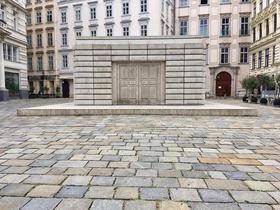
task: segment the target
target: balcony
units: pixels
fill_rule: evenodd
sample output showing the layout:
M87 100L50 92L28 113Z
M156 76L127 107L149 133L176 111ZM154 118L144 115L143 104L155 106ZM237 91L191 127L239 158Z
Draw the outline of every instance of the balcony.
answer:
M6 36L10 34L10 31L9 33L8 28L6 23L3 19L2 20L0 16L0 36Z

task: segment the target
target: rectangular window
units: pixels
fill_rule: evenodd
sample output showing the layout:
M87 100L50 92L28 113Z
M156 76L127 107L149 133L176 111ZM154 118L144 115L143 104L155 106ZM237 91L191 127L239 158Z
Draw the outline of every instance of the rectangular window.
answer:
M256 56L255 52L252 56L252 69L255 69L256 67Z
M53 46L53 33L49 32L47 35L48 39L47 42L48 40L48 46Z
M147 12L148 11L147 6L147 0L140 0L140 9L141 13Z
M266 36L270 35L269 34L269 19L267 17L266 22Z
M40 48L42 47L42 34L37 34L37 47Z
M49 55L48 58L48 68L49 70L53 70L54 68L54 59L53 55Z
M81 8L75 8L75 20L76 22L80 22L81 20Z
M265 51L265 67L268 67L269 65L269 49L268 47Z
M123 36L129 36L129 28L130 27L127 26L123 27Z
M112 28L108 28L106 29L107 35L108 36L113 36L113 29Z
M68 55L62 55L62 64L63 68L68 68Z
M187 35L188 33L188 21L185 19L181 20L180 21L180 35Z
M259 26L259 39L263 38L262 37L262 23L260 23Z
M91 36L95 36L93 37L97 36L97 30L96 29L92 29L91 32Z
M26 16L26 20L27 26L33 25L32 24L32 18L31 14L29 14Z
M263 0L260 0L259 5L259 11L260 13L263 9Z
M253 42L257 41L256 40L256 28L254 26L253 31Z
M221 36L230 36L230 17L222 17L221 22Z
M68 44L67 33L62 33L62 46L67 46Z
M253 5L253 17L257 16L256 15L256 1Z
M81 31L76 31L76 37L81 37L82 33Z
M32 35L30 34L28 35L27 36L27 45L28 47L32 47Z
M240 50L240 63L244 64L248 63L248 47L241 47Z
M208 17L200 17L200 35L206 37L208 36Z
M262 66L262 51L259 51L258 56L258 68L261 68Z
M276 54L276 46L273 46L272 59L272 64L276 63L275 62Z
M106 8L106 16L107 18L112 17L112 5L107 5Z
M277 14L275 14L273 15L274 23L274 32L276 32L277 28Z
M249 0L241 0L242 3L249 3L251 1Z
M241 17L240 22L241 20L240 25L240 35L243 36L248 36L249 34L249 17L247 16L243 16L245 17Z
M43 23L42 22L41 12L37 12L36 14L36 18L37 24Z
M223 47L221 48L220 63L223 64L228 64L229 62L229 47Z
M129 2L124 2L123 5L123 15L129 15Z
M32 55L28 55L27 58L27 70L29 71L33 70L33 66Z
M180 7L187 7L188 5L188 0L180 0Z
M67 12L65 11L61 11L61 23L67 23Z
M201 5L208 5L208 0L200 0Z
M39 71L43 70L43 58L40 54L38 57L37 55L37 68Z
M47 22L53 22L53 12L50 10L48 10L47 13Z
M230 0L221 0L221 4L229 4L230 2Z
M90 14L91 20L97 19L96 18L96 7L91 7L90 10Z
M147 36L147 24L141 24L141 36Z

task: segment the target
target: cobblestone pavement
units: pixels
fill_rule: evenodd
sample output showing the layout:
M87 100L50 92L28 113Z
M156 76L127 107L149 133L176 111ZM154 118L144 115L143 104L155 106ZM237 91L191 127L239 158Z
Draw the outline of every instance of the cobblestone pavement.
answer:
M237 209L252 210L280 209L280 109L255 105L246 105L258 108L260 113L260 117L204 117L162 116L94 116L72 117L16 117L16 108L61 102L62 100L16 100L0 104L0 210L22 209L27 210L75 209L106 210L143 210L184 210L188 209L201 210L233 210ZM227 100L226 103L240 104L236 101Z

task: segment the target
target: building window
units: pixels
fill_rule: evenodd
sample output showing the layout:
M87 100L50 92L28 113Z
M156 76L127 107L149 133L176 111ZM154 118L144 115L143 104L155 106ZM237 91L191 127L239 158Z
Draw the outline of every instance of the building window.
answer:
M269 19L267 17L266 22L266 36L270 35L269 34Z
M49 55L48 58L48 68L49 70L53 70L54 68L54 59L53 55Z
M48 41L47 39L48 43L48 46L53 46L53 33L49 32L47 35Z
M90 10L90 14L91 20L97 19L96 18L96 7L94 6L95 7L91 7Z
M140 9L141 13L147 12L147 0L140 0Z
M76 37L81 37L82 33L81 31L76 31Z
M37 56L37 68L39 71L43 70L43 59L42 55L38 55L40 56Z
M276 32L277 28L277 14L275 14L273 15L274 23L274 32Z
M257 41L256 40L256 28L254 26L253 31L253 42Z
M13 29L16 30L17 30L18 22L17 12L15 11L13 11L13 17L14 15L13 20Z
M97 30L96 29L92 29L91 32L91 36L95 37L96 35L97 37Z
M244 64L248 63L248 47L241 47L240 50L240 63Z
M68 68L68 55L62 55L62 64L63 68Z
M180 35L187 35L188 33L188 21L185 19L181 20L180 21Z
M256 1L253 5L253 17L257 16L256 15Z
M124 2L123 5L123 15L129 15L129 2Z
M208 17L200 17L200 35L206 37L208 36Z
M259 5L259 11L260 13L263 9L263 0L260 0Z
M208 0L200 0L201 5L208 5Z
M129 27L128 26L124 26L123 29L123 36L129 36Z
M256 56L255 52L252 56L252 69L255 69L256 67Z
M40 48L42 47L42 34L37 34L37 47Z
M230 0L221 0L221 4L229 4L230 2Z
M241 0L242 3L249 3L251 1L249 0Z
M27 36L27 45L28 47L32 47L32 35L30 34L28 35Z
M53 22L53 12L50 10L48 10L47 13L47 22Z
M220 63L223 64L228 64L229 62L229 49L231 48L227 47L221 47L220 52L221 53L220 58Z
M106 17L108 18L112 17L112 5L107 5L106 8Z
M141 24L141 36L147 36L147 24Z
M42 23L42 19L41 14L42 16L41 12L37 12L36 14L36 18L37 24L38 24Z
M67 33L62 33L62 46L67 46L68 44Z
M188 5L188 0L180 0L180 7L187 7Z
M33 25L32 24L32 19L31 14L28 14L26 17L26 22L27 26Z
M79 8L75 8L75 20L76 22L80 22L81 20L81 8L77 7Z
M265 67L268 67L269 65L269 49L268 47L265 51Z
M3 49L4 59L10 61L16 62L18 61L18 57L19 49L18 47L13 45L7 44L4 43L3 45Z
M0 20L3 20L5 23L5 8L4 4L0 3Z
M262 37L262 23L260 23L259 26L259 39L263 38Z
M259 51L258 56L258 68L261 68L262 64L262 51Z
M33 69L33 64L32 55L28 55L27 58L27 67L28 71L34 70Z
M67 12L65 11L61 11L61 23L67 23Z
M240 22L241 20L240 27L240 35L243 36L248 36L249 34L249 17L247 16L243 16L245 17L241 17Z
M276 54L276 46L273 46L272 59L272 64L276 63L275 62Z
M106 29L107 35L108 36L113 36L113 29L112 28L108 28Z
M222 17L221 22L221 36L230 36L230 17Z

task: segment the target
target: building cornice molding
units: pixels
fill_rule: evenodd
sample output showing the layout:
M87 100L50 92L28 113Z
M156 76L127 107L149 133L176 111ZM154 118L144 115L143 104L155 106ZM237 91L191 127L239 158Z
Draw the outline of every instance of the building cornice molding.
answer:
M274 2L272 2L270 6L266 8L260 13L255 16L257 17L253 17L252 20L252 25L255 25L259 23L260 22L261 22L266 19L272 14L276 12L277 10L276 11L277 7L276 4L277 4L275 0Z

